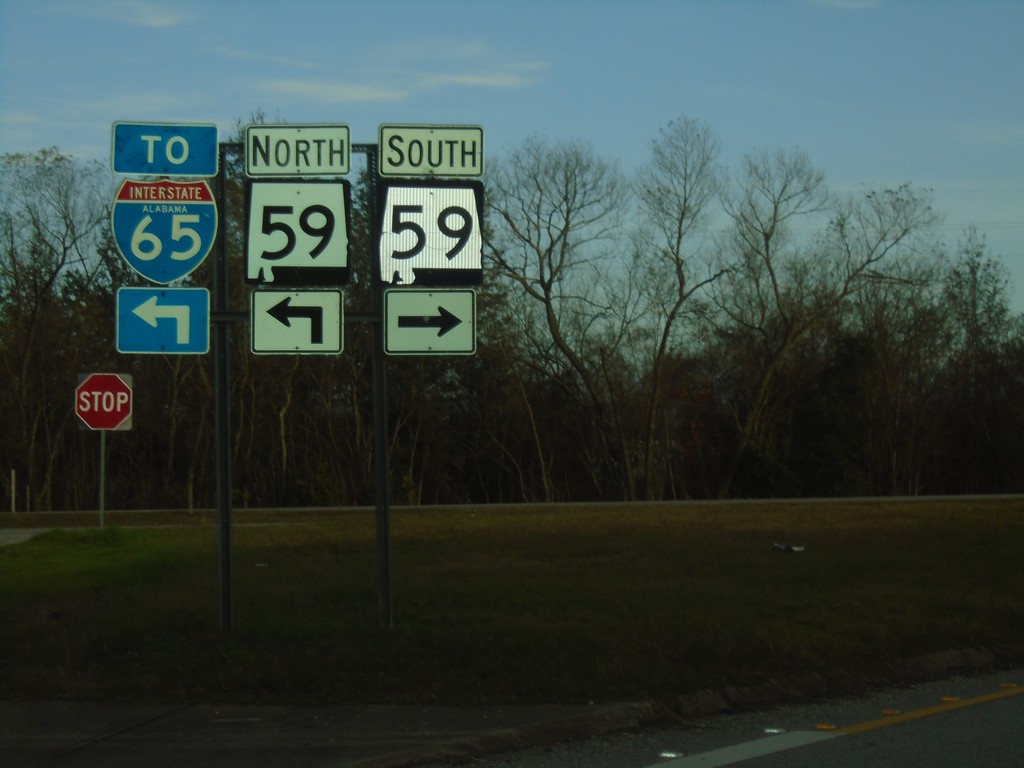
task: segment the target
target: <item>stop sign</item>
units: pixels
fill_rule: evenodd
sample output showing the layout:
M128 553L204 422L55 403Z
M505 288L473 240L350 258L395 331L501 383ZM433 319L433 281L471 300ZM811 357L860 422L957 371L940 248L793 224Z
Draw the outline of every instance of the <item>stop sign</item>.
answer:
M130 376L108 373L94 373L86 376L76 389L75 396L75 409L78 416L91 430L112 430L123 428L132 414L132 390L129 384Z

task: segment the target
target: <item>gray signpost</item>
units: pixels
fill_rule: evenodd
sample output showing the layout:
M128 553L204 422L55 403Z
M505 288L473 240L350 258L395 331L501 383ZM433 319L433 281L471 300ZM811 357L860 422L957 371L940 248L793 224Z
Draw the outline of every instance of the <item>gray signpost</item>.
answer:
M98 500L100 527L104 527L106 462L106 432L115 430L122 431L132 429L133 400L132 379L131 374L94 373L79 375L79 383L75 391L75 410L83 428L100 432L99 462L99 496Z
M379 603L381 624L392 626L386 355L475 354L476 294L472 289L445 287L478 285L482 278L483 158L483 129L472 125L380 125L378 144L351 144L348 126L335 124L248 126L243 144L217 144L215 126L204 124L115 123L112 164L117 172L172 176L217 176L217 207L205 182L126 183L122 188L114 227L126 259L147 279L166 285L197 267L216 238L216 253L208 302L205 289L123 289L118 306L118 351L133 353L206 353L204 327L211 323L214 381L217 529L222 633L232 631L232 526L229 376L229 325L250 320L250 350L256 354L338 354L343 351L344 303L340 289L349 278L350 184L337 178L350 173L352 151L367 155L369 220L377 230L365 273L372 278L370 311L350 313L350 322L370 322L373 327L372 373ZM227 154L243 155L247 177L246 280L255 283L248 312L232 311L228 305L226 227L217 227L217 211L227 208ZM159 197L189 198L187 203L167 210L148 207Z

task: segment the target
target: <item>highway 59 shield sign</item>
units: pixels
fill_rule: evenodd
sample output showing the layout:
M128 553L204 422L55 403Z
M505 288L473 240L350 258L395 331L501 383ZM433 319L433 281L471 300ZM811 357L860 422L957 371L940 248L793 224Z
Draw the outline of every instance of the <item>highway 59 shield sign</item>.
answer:
M381 281L386 284L423 286L478 285L482 280L482 233L483 185L477 181L456 181L440 180L420 181L386 181L379 186L381 219L379 225L378 249Z
M301 181L268 181L251 181L248 198L248 226L246 231L247 281L288 286L337 286L347 284L348 276L350 186L344 181L305 180Z
M211 251L217 232L217 210L210 187L205 181L179 182L164 180L153 182L125 180L116 195L112 213L113 232L118 249L129 264L142 276L155 283L167 284L185 277L197 268Z

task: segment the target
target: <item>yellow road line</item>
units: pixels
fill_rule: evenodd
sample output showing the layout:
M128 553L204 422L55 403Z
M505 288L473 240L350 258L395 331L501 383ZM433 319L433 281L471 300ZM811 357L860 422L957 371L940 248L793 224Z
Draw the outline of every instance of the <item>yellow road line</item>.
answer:
M837 729L843 734L857 734L942 713L1018 695L1024 694L1024 687L1019 687L1001 690L997 692L968 699L947 702L931 707L890 716Z

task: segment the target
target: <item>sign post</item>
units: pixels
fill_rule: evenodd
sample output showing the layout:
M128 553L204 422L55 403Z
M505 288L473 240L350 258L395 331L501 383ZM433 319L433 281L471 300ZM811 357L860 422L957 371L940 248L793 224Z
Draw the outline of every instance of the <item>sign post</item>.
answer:
M214 341L214 379L218 542L221 590L221 628L224 633L231 631L230 576L230 433L228 416L227 325L224 232L218 225L218 204L208 183L194 177L218 177L219 208L224 209L226 178L217 126L209 123L177 123L115 122L112 134L112 168L117 174L157 177L190 177L179 181L125 180L118 191L110 217L116 246L130 266L147 281L167 286L190 275L219 243L219 256L213 270L212 291L205 288L122 288L117 291L116 313L117 350L122 353L155 354L205 354L210 348L211 303L218 316ZM105 432L101 432L101 526L103 521Z
M80 382L75 391L75 410L78 417L85 426L100 433L99 480L99 505L100 527L104 527L106 458L106 431L132 429L133 394L131 386L132 377L127 374L93 373L80 375Z
M248 184L245 237L246 281L260 284L250 298L251 351L256 354L337 354L343 350L344 297L338 288L349 281L351 187L338 177L349 174L353 150L367 154L368 216L373 227L370 259L371 311L355 320L373 323L373 392L379 594L382 625L391 627L390 557L386 355L469 355L475 353L476 291L453 289L482 283L483 128L470 125L380 125L377 144L351 144L348 126L337 124L248 126L243 144L220 144L213 124L115 122L111 160L115 173L192 179L123 182L111 213L115 243L132 269L161 288L121 288L117 294L117 350L124 353L161 354L214 353L214 408L216 443L217 517L222 633L232 631L231 562L231 473L228 324L242 318L228 307L225 231L216 218L228 201L224 152L243 154ZM76 409L84 424L101 432L130 426L130 380L127 386L128 415L118 420L126 395L102 374L93 374L76 389ZM217 243L210 289L166 287L192 274ZM218 176L217 201L208 183L193 178ZM101 526L104 488L101 476Z
M377 276L373 292L374 342L375 441L378 503L377 508L378 572L383 625L391 626L390 543L385 356L389 354L472 354L475 350L475 295L474 291L420 290L422 286L470 286L482 283L483 184L475 178L483 175L483 130L478 126L426 125L380 125L377 145L366 145L369 164L371 220L377 227L374 245ZM391 284L396 290L383 290Z

